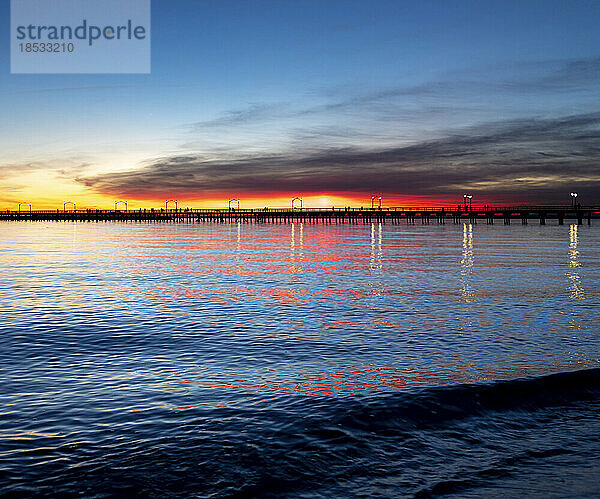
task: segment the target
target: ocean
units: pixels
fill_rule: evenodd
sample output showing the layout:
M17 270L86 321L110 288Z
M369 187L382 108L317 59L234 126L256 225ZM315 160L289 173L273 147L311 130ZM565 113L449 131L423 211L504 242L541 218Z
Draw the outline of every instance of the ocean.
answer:
M549 225L415 225L229 224L0 222L0 496L14 497L599 497L600 489L600 233L597 226Z

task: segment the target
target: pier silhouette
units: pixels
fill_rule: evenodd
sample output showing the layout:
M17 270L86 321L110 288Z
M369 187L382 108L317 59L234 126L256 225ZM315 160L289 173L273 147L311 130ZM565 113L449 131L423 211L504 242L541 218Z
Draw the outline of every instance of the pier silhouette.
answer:
M600 215L600 206L562 205L470 206L438 207L348 207L314 208L301 207L245 209L230 206L235 199L229 202L229 207L220 209L204 209L178 208L176 200L168 200L164 208L154 209L128 209L125 201L115 202L115 209L76 209L73 202L73 209L67 209L66 202L63 210L33 210L28 203L22 203L30 209L14 211L8 210L0 211L0 220L43 221L66 221L99 222L105 221L193 223L202 222L225 223L235 222L246 223L316 223L329 224L386 223L429 224L433 221L439 224L468 222L474 224L478 222L493 224L497 222L509 225L515 220L525 224L537 220L539 224L545 225L548 220L554 220L560 225L564 224L565 219L574 220L580 225L586 221L589 226L592 219ZM125 204L125 209L118 209L120 204ZM169 208L170 204L175 204L175 208Z

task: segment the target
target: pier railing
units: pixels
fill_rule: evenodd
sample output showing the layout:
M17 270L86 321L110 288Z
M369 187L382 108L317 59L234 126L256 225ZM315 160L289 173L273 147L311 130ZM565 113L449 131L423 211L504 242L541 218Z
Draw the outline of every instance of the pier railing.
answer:
M195 213L201 214L254 213L286 213L347 212L358 213L362 212L377 213L381 212L442 213L469 213L473 212L480 213L493 212L498 213L511 212L515 213L524 211L535 212L551 212L600 211L600 205L573 206L569 205L522 205L496 206L488 205L468 207L456 206L410 206L370 207L315 207L293 208L288 207L240 208L192 208L154 209L150 208L126 209L84 209L56 210L36 210L26 211L8 210L0 211L0 214L19 214L23 216L42 214L66 214L113 213L134 214L141 213L172 214Z

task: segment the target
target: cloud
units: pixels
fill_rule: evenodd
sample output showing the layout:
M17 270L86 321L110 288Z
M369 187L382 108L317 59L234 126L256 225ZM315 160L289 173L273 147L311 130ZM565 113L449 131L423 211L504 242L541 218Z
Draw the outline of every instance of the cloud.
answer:
M520 87L534 92L539 91L552 91L561 90L576 91L580 90L589 91L593 91L596 95L600 89L597 82L600 81L600 57L590 57L592 58L574 59L559 61L551 61L546 64L553 68L546 74L521 83Z
M416 194L446 198L469 189L489 198L542 200L550 202L564 199L565 192L576 189L587 199L599 199L600 113L591 112L558 117L563 109L582 109L599 91L600 57L583 59L549 60L478 69L440 76L437 80L377 90L342 88L294 101L251 104L187 126L195 138L188 142L186 149L205 153L178 154L149 160L138 170L92 176L83 172L74 174L79 182L102 193L139 199L170 197L198 199L230 194L235 196L286 193L339 193L360 194L377 192L398 196ZM569 92L577 93L580 98L573 102ZM541 113L537 118L524 114Z
M37 161L18 163L0 164L0 180L9 179L31 173L40 172L46 173L53 172L57 177L69 179L85 174L90 168L94 166L92 163L76 158L64 158L60 160L56 159L41 161Z
M0 180L8 179L13 177L23 175L21 174L37 171L43 171L47 169L47 165L43 163L31 162L24 163L20 163L0 164Z
M241 109L231 110L222 116L218 117L214 119L195 123L190 126L195 130L201 130L205 128L234 126L260 122L264 120L271 119L278 117L285 116L287 112L287 104L283 103L266 104L264 103L257 103Z
M102 193L139 199L154 199L169 196L192 199L210 198L221 193L254 195L258 193L346 193L353 194L378 192L394 196L411 195L456 196L465 189L475 190L483 196L501 198L529 197L551 201L564 200L565 192L577 188L588 199L600 199L600 112L549 119L533 118L483 124L448 133L442 138L395 147L391 146L373 149L313 147L309 140L305 147L276 154L228 158L211 158L195 154L158 158L139 170L77 178L79 182Z
M482 67L442 75L437 79L409 85L367 91L351 88L326 89L324 93L325 102L307 105L302 100L272 103L253 103L246 107L231 110L210 120L193 123L189 127L195 132L244 126L258 125L273 122L279 124L312 117L322 120L342 115L372 121L406 123L431 123L443 116L449 117L459 115L463 120L469 113L480 115L485 112L497 113L498 99L506 99L505 111L517 115L523 112L520 106L509 106L516 96L530 95L538 97L543 93L554 94L569 92L586 93L596 97L600 92L600 56L587 58L537 61L486 68Z

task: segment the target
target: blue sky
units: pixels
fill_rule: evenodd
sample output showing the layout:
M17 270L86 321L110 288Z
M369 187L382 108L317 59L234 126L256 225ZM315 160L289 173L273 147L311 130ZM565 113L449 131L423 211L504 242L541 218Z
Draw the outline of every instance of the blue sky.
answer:
M0 202L10 203L29 195L23 175L45 175L49 201L67 194L117 196L143 200L157 199L164 195L210 200L229 192L249 196L283 193L345 193L352 199L377 191L398 199L416 195L428 199L453 199L469 189L485 200L561 200L562 192L577 189L598 202L600 176L593 169L599 154L594 146L600 121L600 4L596 2L518 1L435 1L427 2L289 1L255 2L160 0L152 1L152 72L148 75L11 75L8 55L9 1L2 0L0 63L0 182Z

